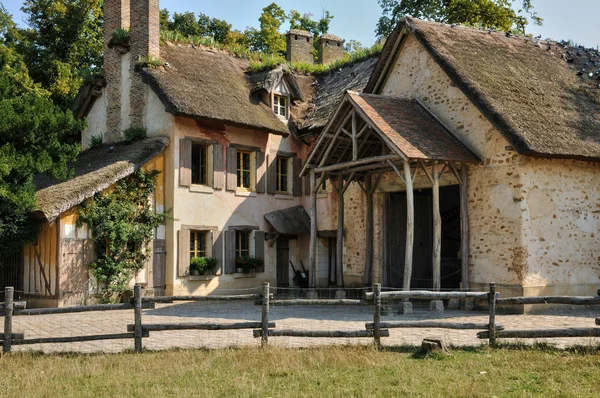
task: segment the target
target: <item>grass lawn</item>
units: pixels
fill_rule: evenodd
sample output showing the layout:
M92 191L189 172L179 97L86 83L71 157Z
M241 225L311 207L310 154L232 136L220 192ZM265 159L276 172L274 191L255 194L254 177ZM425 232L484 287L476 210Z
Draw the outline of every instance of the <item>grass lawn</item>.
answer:
M453 351L451 356L444 357L436 355L424 358L406 350L377 352L370 347L354 348L347 347L298 350L272 348L265 350L257 349L151 352L141 354L89 355L66 354L62 355L14 354L0 357L0 396L7 397L243 397L362 397L417 396L516 397L531 396L598 397L600 393L600 355L597 349L583 353L552 350L482 349Z

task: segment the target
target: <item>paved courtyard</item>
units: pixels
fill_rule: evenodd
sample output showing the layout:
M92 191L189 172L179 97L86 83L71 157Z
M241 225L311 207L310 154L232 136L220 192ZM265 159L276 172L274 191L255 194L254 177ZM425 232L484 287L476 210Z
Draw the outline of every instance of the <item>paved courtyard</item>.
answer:
M127 325L133 323L133 310L34 316L19 316L14 318L13 332L24 332L27 339L31 338L123 333L127 331ZM372 322L372 307L368 306L288 306L284 307L271 307L270 320L276 322L277 329L316 330L364 330L366 322ZM261 307L249 302L181 302L170 304L157 304L156 308L143 310L143 323L189 323L200 322L229 323L261 320ZM175 331L153 332L144 341L144 348L155 350L174 348L222 348L234 346L260 346L260 339L252 338L252 330L227 331ZM594 318L600 315L600 309L567 309L548 315L497 315L497 322L505 326L506 330L525 329L551 329L573 327L594 327ZM463 346L475 346L487 342L476 338L476 330L426 329L391 329L389 338L382 338L384 346L419 345L424 337L441 337L449 344ZM133 339L76 343L15 346L14 351L37 350L48 352L118 352L133 348ZM436 320L450 322L486 323L488 318L487 312L447 310L442 313L431 313L423 306L416 305L415 314L382 316L382 321L397 320ZM372 339L270 337L270 345L294 347L359 344L372 344ZM567 339L540 339L560 346L600 344L600 338L571 338Z

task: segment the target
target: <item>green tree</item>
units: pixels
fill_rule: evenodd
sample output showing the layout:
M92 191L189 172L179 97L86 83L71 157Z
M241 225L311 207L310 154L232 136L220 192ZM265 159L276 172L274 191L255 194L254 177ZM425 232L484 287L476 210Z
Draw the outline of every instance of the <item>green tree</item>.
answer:
M165 8L160 10L159 16L160 24L160 29L163 30L170 30L170 12Z
M541 25L543 21L534 10L531 0L377 0L383 11L377 25L376 32L377 36L388 36L402 17L409 15L421 19L429 19L450 24L457 23L488 27L495 27L506 31L515 30L524 33L530 18L536 25ZM522 8L515 10L512 6L517 2L521 4Z
M279 32L280 27L286 21L286 15L284 10L275 3L272 3L261 10L263 11L259 19L260 25L260 31L253 28L248 28L246 32L251 42L251 50L258 52L262 52L272 54L285 54L286 44L284 35Z
M34 80L51 92L53 101L67 109L76 95L86 75L97 72L103 68L103 14L102 10L103 0L26 0L22 9L26 16L27 29L22 30L18 48L28 66L30 75Z
M55 178L65 178L71 175L66 163L75 159L80 150L78 144L65 144L65 139L77 133L83 129L85 123L75 120L71 112L62 109L54 104L49 93L33 82L21 57L15 50L0 41L0 250L17 247L34 239L37 231L37 225L28 217L35 208L35 188L33 182L33 175L39 173L47 173ZM4 37L8 24L5 11L0 9L0 35Z
M362 43L356 40L350 40L346 42L345 41L344 49L346 53L353 53L364 49Z
M190 12L179 13L175 12L173 15L173 21L169 25L171 30L175 31L187 36L196 36L202 34L194 13Z

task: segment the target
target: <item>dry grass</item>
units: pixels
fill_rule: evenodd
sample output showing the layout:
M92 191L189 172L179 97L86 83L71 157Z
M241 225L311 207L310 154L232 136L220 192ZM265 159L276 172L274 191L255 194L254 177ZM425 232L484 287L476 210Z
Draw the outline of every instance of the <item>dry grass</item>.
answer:
M108 396L161 397L166 396L189 397L275 397L424 396L496 396L500 397L527 396L571 396L576 397L597 396L600 383L600 358L597 353L577 353L552 350L516 350L512 349L456 351L449 357L419 358L409 351L389 351L380 353L371 348L325 348L308 350L256 349L206 351L176 351L144 354L43 356L34 354L15 354L0 358L2 396L36 397L59 396L95 397Z

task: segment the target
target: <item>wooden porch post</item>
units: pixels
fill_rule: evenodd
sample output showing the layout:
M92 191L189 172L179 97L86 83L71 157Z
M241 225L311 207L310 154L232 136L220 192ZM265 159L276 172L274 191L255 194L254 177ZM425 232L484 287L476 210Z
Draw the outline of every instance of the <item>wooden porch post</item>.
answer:
M433 279L433 290L438 292L441 288L441 229L440 200L440 179L439 166L437 161L434 161L432 168L433 185L432 189L433 205L433 250L432 257Z
M336 284L338 288L343 288L344 284L343 277L343 258L344 236L344 177L339 175L337 188L338 192L338 217L337 236L336 259ZM343 295L339 290L336 293L336 297Z
M462 291L469 291L469 272L468 268L469 264L469 246L470 242L469 231L468 196L468 167L466 163L463 163L461 167L460 192L460 211L461 233L461 271ZM474 304L472 300L465 300L462 304L463 309L472 309Z
M310 208L311 224L310 244L309 253L310 267L309 286L313 290L316 286L316 262L317 240L317 203L316 180L316 173L311 169L310 176L311 198L311 210Z
M406 183L407 211L406 238L405 259L403 286L403 290L410 290L412 271L413 256L414 236L414 200L413 183L410 164L408 160L404 160L403 163L405 183Z
M371 286L372 280L373 258L373 217L374 219L373 210L372 174L367 174L365 178L365 188L367 199L366 226L366 254L364 280L364 286Z

